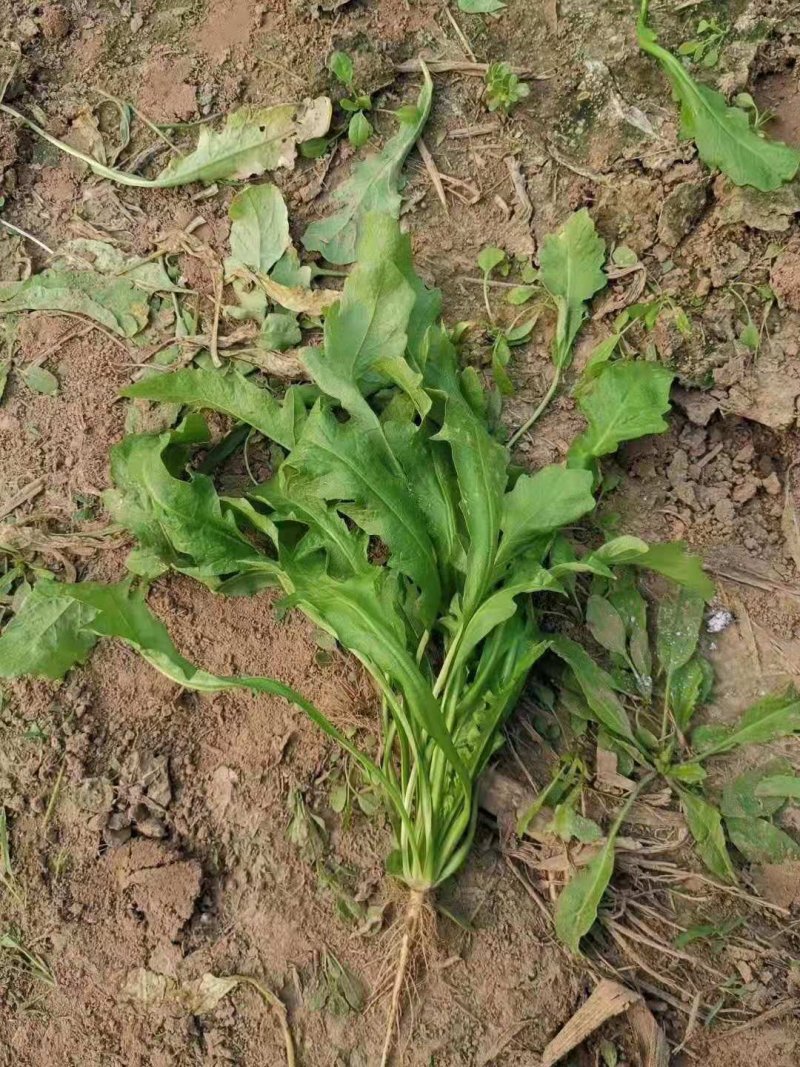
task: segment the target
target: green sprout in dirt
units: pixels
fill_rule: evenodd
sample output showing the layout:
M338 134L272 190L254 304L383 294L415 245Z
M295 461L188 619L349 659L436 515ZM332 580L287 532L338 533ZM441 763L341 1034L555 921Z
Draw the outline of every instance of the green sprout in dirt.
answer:
M138 541L128 561L131 577L114 585L38 580L0 639L0 677L36 675L57 679L86 659L99 638L120 638L182 687L208 692L239 688L281 696L298 706L351 757L386 806L395 839L386 868L407 887L408 899L383 1059L387 1063L403 990L434 891L463 867L471 848L478 818L477 779L503 741L503 729L531 670L547 653L578 668L589 658L580 646L541 629L541 603L568 595L576 573L610 577L614 565L649 568L693 584L704 580L698 564L679 544L650 547L636 537L616 537L579 556L567 550L561 531L594 510L599 460L628 440L665 429L672 373L658 363L612 362L579 399L588 426L573 442L567 461L527 475L512 467L508 451L488 430L486 405L473 382L467 390L451 337L440 321L440 293L427 288L413 269L409 241L389 217L371 214L363 220L357 262L338 301L326 314L321 346L303 350L310 386L290 387L282 401L234 370L186 369L140 379L124 395L189 409L175 429L129 436L112 449L108 510ZM380 699L380 748L347 734L302 695L273 678L213 676L182 657L146 601L148 583L169 569L191 576L222 595L250 595L270 586L283 590L283 608L298 608L363 663ZM223 413L273 441L276 459L273 477L238 496L221 496L211 478L193 467L194 454L209 447L209 428L197 408ZM573 337L584 311L572 284L564 288L560 345ZM594 245L583 295L604 279Z
M514 107L529 95L530 89L528 84L520 80L519 76L514 73L510 64L506 62L493 62L488 67L485 77L485 92L487 105L489 112L501 111L506 115L510 113Z
M722 49L729 34L729 29L720 25L714 17L702 19L698 22L695 37L682 43L677 50L679 55L710 69L716 66L719 61Z
M364 113L373 107L371 96L356 89L354 82L354 69L352 60L348 54L340 51L334 51L328 59L328 68L347 91L348 95L339 99L339 106L351 116L347 127L349 142L357 149L363 147L372 135L374 129Z

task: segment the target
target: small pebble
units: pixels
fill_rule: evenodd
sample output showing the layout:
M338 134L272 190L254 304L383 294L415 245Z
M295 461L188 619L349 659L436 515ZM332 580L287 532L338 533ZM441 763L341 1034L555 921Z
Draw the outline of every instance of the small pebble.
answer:
M717 609L708 616L706 623L706 629L708 633L717 634L724 632L734 621L734 617L732 613L725 609Z

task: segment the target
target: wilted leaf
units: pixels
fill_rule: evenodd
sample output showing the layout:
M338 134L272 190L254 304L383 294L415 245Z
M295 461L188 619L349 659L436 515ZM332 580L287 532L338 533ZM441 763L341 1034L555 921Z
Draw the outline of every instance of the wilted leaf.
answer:
M182 983L179 989L179 997L182 1004L190 1014L199 1016L209 1013L215 1009L221 1000L237 987L240 981L237 976L222 977L208 972L195 981Z
M122 987L122 993L128 999L142 1005L149 1007L162 1004L173 995L176 989L176 982L167 976L155 972L141 966L129 972Z
M154 180L102 165L90 156L57 139L9 105L0 103L0 109L25 124L56 147L87 162L93 171L100 176L127 186L149 188L169 188L195 182L244 179L260 175L266 171L294 166L298 144L324 135L329 128L333 105L326 96L300 105L287 104L261 108L245 107L228 115L219 132L205 125L201 126L196 148L186 156L174 158Z
M46 270L23 281L0 287L0 315L21 310L65 311L82 315L100 323L111 331L124 337L131 337L140 332L148 323L150 308L147 292L126 278L102 275L89 270Z
M233 266L243 266L256 272L267 273L278 261L290 245L290 238L287 209L282 195L275 185L268 184L245 187L231 202L228 213L232 223L230 234L231 257L228 262Z
M193 152L172 161L149 186L155 187L171 187L199 181L208 184L218 180L245 179L278 169L292 167L296 158L297 144L324 135L329 128L332 111L330 100L325 96L301 105L287 104L263 108L245 107L229 114L221 130L217 131L206 125L200 127L197 145Z
M292 312L314 316L320 316L337 302L343 296L339 291L327 289L313 289L298 285L292 286L282 284L269 277L265 277L260 280L262 286L269 297L273 302Z
M732 842L748 862L757 864L778 863L800 859L800 845L793 838L765 818L726 818L726 827Z
M57 378L49 371L45 368L34 364L24 369L21 375L26 385L33 391L40 394L51 396L55 396L59 391L59 383Z
M13 677L25 673L52 679L61 679L75 663L83 663L96 642L96 636L86 629L95 612L90 608L70 598L54 595L44 596L44 590L54 583L39 581L28 595L22 608L5 628L0 639L0 677Z

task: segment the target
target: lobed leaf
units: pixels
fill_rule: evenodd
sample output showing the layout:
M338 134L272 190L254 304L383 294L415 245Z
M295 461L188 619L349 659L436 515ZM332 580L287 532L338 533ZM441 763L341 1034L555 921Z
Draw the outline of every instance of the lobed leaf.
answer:
M741 108L729 106L721 93L695 81L681 61L657 43L656 35L647 24L647 0L644 1L637 28L639 47L658 60L668 77L680 103L681 135L695 141L701 159L709 166L721 170L737 185L749 185L766 192L777 189L795 176L800 166L800 152L780 142L767 139L752 126L747 112Z
M386 144L382 150L357 163L348 179L334 191L332 199L343 206L326 218L312 223L306 230L302 240L304 247L310 251L318 251L332 264L346 264L354 261L365 216L371 212L381 212L395 219L399 217L401 202L401 170L406 157L418 139L427 121L432 101L432 80L423 62L422 67L424 82L412 118L403 117L397 132Z
M581 391L578 403L588 423L588 428L573 443L568 453L568 466L573 467L591 467L594 460L617 450L621 443L649 434L663 432L668 426L663 416L669 409L669 392L674 374L660 364L636 361L619 361L609 365Z

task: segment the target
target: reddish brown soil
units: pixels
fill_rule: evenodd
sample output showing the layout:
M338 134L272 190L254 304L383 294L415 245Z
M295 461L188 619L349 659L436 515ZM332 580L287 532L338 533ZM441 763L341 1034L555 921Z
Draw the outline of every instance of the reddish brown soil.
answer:
M52 968L53 987L0 961L0 1066L221 1064L275 1067L283 1048L275 1018L252 990L238 990L207 1014L192 1015L170 1002L142 1004L133 992L141 968L163 984L238 972L262 978L285 1001L303 1067L371 1067L379 1061L384 1004L338 1016L317 997L324 955L331 952L374 993L394 944L390 927L403 906L382 870L390 835L380 815L344 823L329 805L342 760L328 741L282 700L237 693L203 697L179 690L126 649L104 645L64 685L24 682L7 687L0 701L0 801L10 816L12 864L22 899L0 892L0 935L9 931ZM407 221L425 278L443 287L449 321L482 316L475 256L488 242L528 256L569 210L588 204L608 244L625 244L643 257L649 285L673 296L696 321L691 337L663 325L653 339L659 357L677 366L682 384L669 433L629 448L618 460L623 481L604 509L607 522L656 539L682 537L703 554L736 621L712 648L720 680L710 718L727 722L753 697L800 673L800 559L786 539L787 477L797 461L800 333L795 209L769 210L708 175L677 140L674 110L659 72L635 51L632 12L609 2L529 5L511 0L499 20L454 14L480 60L507 59L535 72L530 99L506 122L486 114L479 79L459 71L440 78L426 141L441 171L462 181L444 214L418 156L408 162ZM386 110L412 98L416 77L394 78L393 66L420 53L464 61L463 48L438 0L332 2L308 0L42 4L0 0L0 40L22 41L22 62L7 95L19 108L40 107L51 131L64 136L96 86L133 102L151 121L191 121L243 103L266 103L335 91L324 62L333 47L355 54L359 82ZM535 1067L545 1045L580 1005L604 959L591 945L585 965L559 948L538 898L510 874L505 839L487 818L467 868L442 892L438 931L401 1032L398 1061L413 1067ZM0 414L0 506L40 477L43 488L13 516L59 533L94 533L102 523L108 447L122 437L127 413L117 394L134 373L139 351L64 316L22 317L12 373ZM270 594L250 599L219 599L184 578L158 581L150 601L183 651L211 671L271 675L300 689L343 727L370 728L376 701L355 664L338 653L322 655L312 625L294 613L279 619ZM130 253L151 254L165 232L202 214L207 223L195 232L221 256L226 253L228 188L194 202L189 191L141 192L107 185L0 117L0 190L8 199L3 215L54 248L72 236L111 235ZM695 1028L680 1062L718 1067L788 1067L800 1062L796 975L782 946L786 919L740 905L748 924L722 953L698 951L706 1005L725 1000L713 1028ZM798 145L796 52L797 14L784 5L755 0L735 7L748 26L787 15L758 56L759 101L778 113L774 133ZM673 1045L682 1042L692 1007L681 960L638 944L639 962L615 956L622 981L639 984ZM346 173L349 150L341 150L330 176L315 162L280 177L296 230L327 210L326 193ZM543 322L509 367L518 390L505 416L517 425L547 384L550 323ZM582 421L566 388L517 457L532 467L562 458ZM58 572L104 581L123 574L125 550L114 536L38 559ZM770 282L777 296L757 356L738 343L742 311L729 287ZM741 904L697 881L669 898L684 926L711 921ZM662 210L677 185L706 181L708 201L674 244ZM575 359L578 369L640 278L627 274L603 296ZM43 251L0 233L0 283L47 264ZM796 916L800 902L785 869L752 872L755 889ZM384 910L378 935L342 917L340 896ZM290 832L297 795L325 826L317 845ZM61 382L56 398L31 393L21 373L39 359ZM535 210L532 222L518 209L505 158L518 157ZM633 1067L638 1053L623 1018L601 1030ZM657 129L649 138L618 117L620 103L640 108ZM213 280L200 261L185 260L186 283L208 296ZM696 11L666 21L673 45L691 34ZM522 761L539 785L545 772L518 737ZM602 1063L596 1039L573 1063ZM747 753L719 768L721 778L753 761ZM674 847L669 862L698 867L690 852ZM750 289L741 289L759 326L763 308ZM452 131L489 123L489 132L453 138ZM470 355L485 366L489 349L481 337ZM557 882L535 875L537 891L554 895ZM796 741L775 747L800 766ZM614 902L622 908L632 884L623 879ZM115 124L104 111L103 133L114 143ZM521 776L510 755L502 768Z

